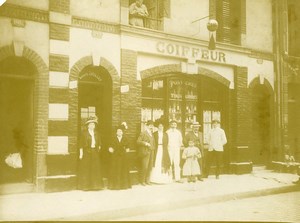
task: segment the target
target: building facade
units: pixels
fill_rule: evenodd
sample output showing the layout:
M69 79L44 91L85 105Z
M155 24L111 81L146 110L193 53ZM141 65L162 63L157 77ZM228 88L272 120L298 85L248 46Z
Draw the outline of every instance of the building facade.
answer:
M273 21L274 39L275 71L277 82L275 90L277 96L278 118L278 135L282 136L277 138L282 141L278 144L283 146L282 153L292 156L299 162L300 155L299 132L300 134L299 116L298 112L300 107L299 77L300 55L300 37L298 28L300 24L299 15L300 4L298 1L290 0L275 1L273 5Z
M13 170L4 165L0 184L19 183L25 180L37 191L71 190L76 188L76 182L78 155L78 140L84 121L88 116L96 114L99 118L99 126L103 141L102 154L103 169L107 171L109 160L107 149L116 126L125 120L129 127L126 133L131 141L132 178L137 172L137 162L135 141L145 122L150 119L155 121L164 117L167 122L172 119L176 119L183 134L189 131L190 125L194 120L201 123L205 141L213 119L218 118L227 135L228 143L225 148L223 171L229 173L243 173L252 171L252 165L267 165L273 160L281 160L284 135L288 134L282 121L287 116L283 106L293 106L291 102L285 105L279 98L285 98L277 87L284 82L278 71L274 38L275 4L273 0L222 0L191 0L188 4L181 0L143 0L150 15L144 19L143 27L129 25L129 6L135 1L123 0L48 0L34 1L8 0L0 9L0 84L1 158L12 152L17 150L16 138L23 142L26 155L24 162L26 167L21 170ZM206 25L210 19L216 19L219 24L216 34L216 49L212 50L208 49L211 34Z

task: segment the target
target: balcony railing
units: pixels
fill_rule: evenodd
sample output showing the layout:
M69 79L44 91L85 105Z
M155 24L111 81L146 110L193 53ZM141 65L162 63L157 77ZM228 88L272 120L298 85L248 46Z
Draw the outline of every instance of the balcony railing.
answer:
M151 29L158 30L162 31L163 29L163 19L161 19L146 17L148 18L144 18L144 27L147 28Z

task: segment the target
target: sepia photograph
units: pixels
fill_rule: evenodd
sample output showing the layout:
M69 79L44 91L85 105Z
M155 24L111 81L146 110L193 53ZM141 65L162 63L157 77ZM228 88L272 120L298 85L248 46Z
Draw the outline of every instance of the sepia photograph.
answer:
M247 222L300 222L300 0L0 0L0 222L26 221L37 222L48 221L110 221Z

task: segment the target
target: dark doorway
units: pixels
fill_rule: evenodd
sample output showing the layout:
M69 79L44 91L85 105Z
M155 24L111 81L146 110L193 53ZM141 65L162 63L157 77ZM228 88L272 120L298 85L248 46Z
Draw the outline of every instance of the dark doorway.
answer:
M33 114L34 100L34 82L33 75L35 71L32 64L24 59L11 57L0 63L0 143L0 184L22 183L20 182L32 183L33 169L33 160L34 118ZM14 168L7 165L5 161L7 155L20 152L22 160L23 168Z
M82 131L85 127L85 122L88 117L96 115L98 118L98 130L100 133L102 144L101 155L101 159L104 177L107 173L108 163L108 148L110 141L112 126L112 82L109 73L102 67L88 66L81 72L79 76L78 89L78 118L79 122L78 137L80 137Z
M252 153L252 160L254 164L259 165L266 165L270 158L271 152L271 95L266 87L266 86L258 84L252 88L252 130L250 136L251 141L250 145Z

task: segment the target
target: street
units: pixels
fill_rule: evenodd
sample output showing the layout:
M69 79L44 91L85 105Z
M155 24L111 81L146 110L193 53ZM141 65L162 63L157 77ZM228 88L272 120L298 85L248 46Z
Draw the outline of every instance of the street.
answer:
M118 221L134 221L138 220L147 221L162 221L166 220L177 221L253 221L296 222L300 222L300 214L299 210L300 204L300 192L287 193L251 198L215 203L180 209L164 212L163 211L158 213L142 215L126 218L114 219Z

